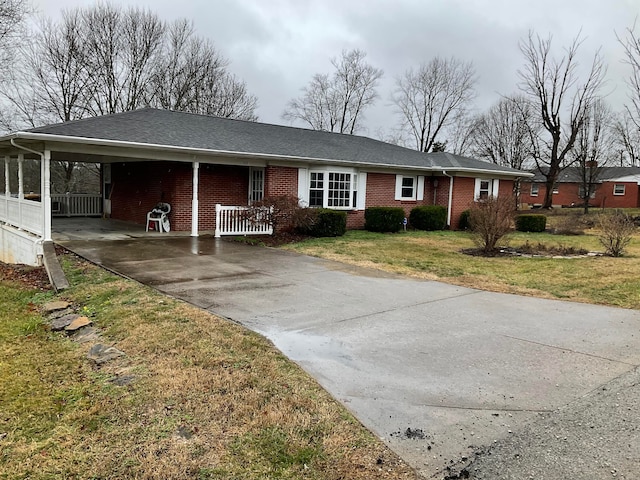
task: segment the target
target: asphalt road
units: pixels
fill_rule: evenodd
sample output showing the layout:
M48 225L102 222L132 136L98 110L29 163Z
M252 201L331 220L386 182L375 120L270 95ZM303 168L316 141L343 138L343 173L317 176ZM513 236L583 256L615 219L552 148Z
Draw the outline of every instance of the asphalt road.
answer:
M61 242L68 248L93 261L205 309L238 322L269 337L280 350L303 367L377 435L426 478L455 478L459 474L473 478L639 478L638 366L640 362L640 312L628 310L486 292L429 281L409 279L273 249L246 246L207 238L155 238L149 239Z

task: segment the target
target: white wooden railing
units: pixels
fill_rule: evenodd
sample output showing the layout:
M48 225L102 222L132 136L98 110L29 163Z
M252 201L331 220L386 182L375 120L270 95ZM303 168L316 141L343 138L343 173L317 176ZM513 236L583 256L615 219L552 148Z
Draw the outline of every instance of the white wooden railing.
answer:
M216 203L216 222L215 237L219 237L223 235L270 235L274 232L271 225L268 221L268 211L265 209L263 218L252 218L249 214L250 209L246 207L234 206L223 206Z
M68 217L79 216L100 216L102 213L102 196L99 194L74 194L69 193L65 194L51 194L52 216L64 216Z
M43 233L43 207L41 202L32 200L15 198L4 195L0 195L0 221L25 231L41 236Z

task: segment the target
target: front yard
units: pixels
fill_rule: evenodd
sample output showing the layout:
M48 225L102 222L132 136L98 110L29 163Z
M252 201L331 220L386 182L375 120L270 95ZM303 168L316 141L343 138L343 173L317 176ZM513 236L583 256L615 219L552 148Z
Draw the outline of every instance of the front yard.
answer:
M187 304L162 295L131 280L121 278L67 254L61 260L72 287L57 296L27 270L23 275L0 263L0 479L268 479L415 479L415 473L296 365L281 354L263 337ZM77 312L87 316L101 332L102 341L123 351L127 355L98 367L86 357L90 344L79 343L62 332L52 332L42 313L42 305L53 300L67 300Z
M535 258L500 256L488 258L468 255L460 251L474 247L470 234L465 232L445 231L430 232L412 231L393 234L381 234L362 231L350 231L343 237L313 239L283 247L301 253L358 265L371 267L410 276L492 291L640 309L640 233L636 233L624 257L614 258L605 256L582 258ZM591 251L603 251L594 231L583 235L553 235L549 233L513 233L509 244L515 248L526 243L535 244L539 242L549 246L582 248Z

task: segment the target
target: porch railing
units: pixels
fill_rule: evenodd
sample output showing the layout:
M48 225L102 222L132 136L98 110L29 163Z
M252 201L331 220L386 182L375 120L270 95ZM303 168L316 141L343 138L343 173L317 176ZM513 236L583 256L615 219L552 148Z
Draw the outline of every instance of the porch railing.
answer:
M32 200L15 198L4 195L0 195L0 221L4 222L12 226L37 235L43 235L43 207L41 202Z
M76 194L69 193L65 194L51 194L52 216L64 216L68 217L79 216L100 216L102 213L102 196L99 194Z
M223 206L216 203L216 222L215 237L219 237L225 235L272 235L273 229L268 219L269 216L266 208L263 213L258 211L258 215L251 215L251 211L255 212L255 209L250 209L246 207L234 206Z

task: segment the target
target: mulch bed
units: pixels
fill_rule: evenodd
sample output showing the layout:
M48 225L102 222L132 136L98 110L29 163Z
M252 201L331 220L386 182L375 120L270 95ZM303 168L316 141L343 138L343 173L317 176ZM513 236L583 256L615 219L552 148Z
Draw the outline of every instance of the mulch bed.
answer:
M43 291L47 291L52 289L48 276L44 267L35 267L19 264L7 264L0 262L0 281L14 282L29 288Z

